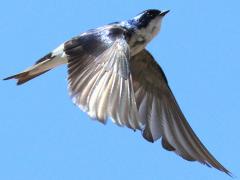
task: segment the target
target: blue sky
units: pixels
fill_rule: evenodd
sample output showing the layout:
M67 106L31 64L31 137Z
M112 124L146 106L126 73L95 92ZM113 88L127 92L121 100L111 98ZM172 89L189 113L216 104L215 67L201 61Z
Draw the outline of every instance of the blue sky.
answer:
M240 31L239 10L240 2L235 0L227 2L223 0L214 1L202 0L171 1L127 0L116 1L96 0L81 1L73 0L36 1L30 0L10 1L1 2L0 13L1 57L0 76L4 77L18 72L31 65L39 58L64 41L86 30L115 21L129 18L148 8L165 9L172 9L164 20L161 33L149 44L148 48L164 69L171 87L181 107L193 129L208 148L222 164L239 177L240 157L239 127L240 87L239 81L240 73L239 51ZM126 128L120 128L108 122L106 126L93 121L71 103L67 90L67 74L66 67L61 67L38 78L22 86L17 87L14 82L0 81L0 97L1 101L0 116L0 179L9 180L77 180L82 179L89 180L128 179L155 180L164 179L179 180L183 179L208 180L216 179L221 180L230 178L226 175L211 168L204 167L198 163L188 162L162 148L159 141L153 144L146 142L141 136L140 132L134 132Z

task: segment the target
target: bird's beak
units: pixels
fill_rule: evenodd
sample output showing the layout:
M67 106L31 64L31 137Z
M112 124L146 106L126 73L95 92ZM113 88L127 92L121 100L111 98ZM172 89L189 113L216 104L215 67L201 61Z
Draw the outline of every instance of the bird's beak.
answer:
M170 10L166 10L168 11L164 11L160 13L160 17L161 15L162 17L166 15L166 14L170 12Z

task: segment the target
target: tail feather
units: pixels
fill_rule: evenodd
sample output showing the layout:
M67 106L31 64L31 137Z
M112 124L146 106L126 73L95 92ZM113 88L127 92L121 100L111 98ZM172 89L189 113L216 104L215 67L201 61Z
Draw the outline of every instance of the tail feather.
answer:
M67 62L66 58L59 56L53 56L52 53L50 53L48 54L39 60L31 67L17 74L3 79L3 80L16 79L17 79L17 85L20 85L38 76L43 74L48 71L60 65L67 63Z
M4 80L17 79L17 85L19 85L23 84L28 81L50 70L45 70L47 71L39 72L41 73L31 75L29 72L23 72L9 77L2 79Z

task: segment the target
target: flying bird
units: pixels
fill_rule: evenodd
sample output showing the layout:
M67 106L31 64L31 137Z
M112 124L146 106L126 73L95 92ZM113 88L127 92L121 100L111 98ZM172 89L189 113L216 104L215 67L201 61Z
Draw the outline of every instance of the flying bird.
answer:
M73 101L79 108L87 113L92 118L104 123L109 119L119 126L125 126L134 130L140 130L144 138L148 141L153 142L161 138L162 147L169 151L172 151L188 161L197 161L210 167L213 167L230 175L230 172L215 159L201 142L192 129L186 120L169 86L163 71L149 51L146 49L146 45L157 35L160 30L162 21L164 17L169 11L162 11L154 9L150 9L143 12L131 19L112 23L95 29L91 29L63 43L51 52L40 59L31 67L15 75L6 78L3 80L13 79L17 79L17 85L20 85L60 65L67 64L68 70L68 88Z

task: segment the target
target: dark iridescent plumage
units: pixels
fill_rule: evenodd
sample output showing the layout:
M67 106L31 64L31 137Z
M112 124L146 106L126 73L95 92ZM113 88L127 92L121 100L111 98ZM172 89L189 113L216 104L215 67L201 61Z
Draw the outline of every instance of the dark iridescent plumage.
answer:
M119 126L126 126L134 130L140 130L144 138L151 142L161 139L162 145L166 150L173 151L185 159L191 161L198 161L203 164L213 167L230 175L230 172L219 163L209 152L201 142L189 125L176 101L165 76L162 70L153 57L145 48L148 43L159 31L162 18L168 11L162 12L158 10L147 10L132 19L111 24L95 29L90 30L64 43L53 51L42 58L33 66L18 74L7 78L5 80L14 78L18 80L18 84L22 84L35 77L59 65L67 64L68 68L68 75L69 91L74 103L87 113L91 117L103 123L110 119Z

